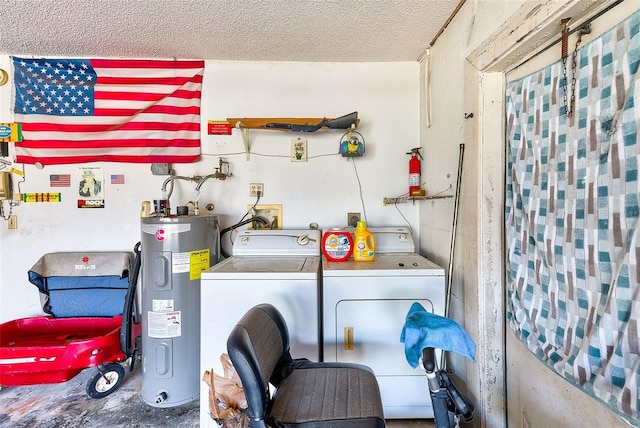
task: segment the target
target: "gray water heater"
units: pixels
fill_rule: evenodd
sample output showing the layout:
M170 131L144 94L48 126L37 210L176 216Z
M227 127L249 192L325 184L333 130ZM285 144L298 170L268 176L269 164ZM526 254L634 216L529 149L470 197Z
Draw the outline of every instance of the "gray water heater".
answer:
M201 377L199 357L200 349L200 273L219 261L219 225L217 215L187 215L141 218L142 252L142 390L144 402L155 407L173 407L193 401L199 397Z

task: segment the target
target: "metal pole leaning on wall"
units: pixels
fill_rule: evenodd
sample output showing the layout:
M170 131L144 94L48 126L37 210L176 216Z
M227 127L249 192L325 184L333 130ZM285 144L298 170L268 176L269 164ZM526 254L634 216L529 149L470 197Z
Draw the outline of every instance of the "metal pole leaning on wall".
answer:
M457 225L459 206L459 201L461 186L462 172L464 152L465 145L460 143L459 150L459 158L456 189L454 203L454 209L449 258L445 302L445 309L444 316L449 318L452 282L453 263L455 248ZM446 368L445 352L443 350L440 367Z
M456 190L454 202L454 208L452 230L450 248L446 293L445 317L449 317L450 305L450 297L452 285L452 280L453 262L455 247L457 223L459 208L459 202L461 183L464 151L465 145L460 143L459 161L458 166Z

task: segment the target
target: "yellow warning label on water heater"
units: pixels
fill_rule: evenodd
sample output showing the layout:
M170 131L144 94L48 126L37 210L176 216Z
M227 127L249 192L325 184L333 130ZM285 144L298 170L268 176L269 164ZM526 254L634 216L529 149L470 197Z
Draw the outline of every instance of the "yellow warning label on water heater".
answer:
M209 249L204 249L200 250L190 251L190 280L196 280L200 279L202 272L210 267L210 253Z

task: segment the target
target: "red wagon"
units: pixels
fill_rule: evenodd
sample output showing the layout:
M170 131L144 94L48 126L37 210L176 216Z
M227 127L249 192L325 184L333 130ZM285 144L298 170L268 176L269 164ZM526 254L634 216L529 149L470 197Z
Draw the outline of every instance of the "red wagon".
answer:
M16 386L64 382L72 378L86 368L97 367L97 372L88 381L86 390L90 397L101 398L115 391L120 385L125 375L124 364L132 369L138 353L138 343L141 327L134 319L136 296L136 287L140 265L140 242L132 252L82 253L50 253L43 256L29 271L29 281L39 288L44 310L47 315L20 319L0 324L0 386Z

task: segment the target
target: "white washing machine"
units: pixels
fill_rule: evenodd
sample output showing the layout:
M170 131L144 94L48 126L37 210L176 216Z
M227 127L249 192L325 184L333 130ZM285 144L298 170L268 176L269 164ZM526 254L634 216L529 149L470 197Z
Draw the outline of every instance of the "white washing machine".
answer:
M323 356L325 361L357 362L371 367L375 373L380 387L385 417L399 419L434 418L424 370L419 367L415 369L408 364L400 338L406 316L412 303L419 302L428 310L444 316L446 286L443 268L416 253L410 229L403 227L387 227L382 228L368 228L374 235L376 254L373 262L356 262L351 258L342 262L330 262L323 256L322 284Z
M226 343L231 330L248 309L260 303L271 303L283 314L289 330L293 358L306 358L316 361L320 358L319 284L321 276L320 230L246 230L240 232L234 242L231 257L215 265L201 274L201 346L200 363L201 373L213 369L215 373L223 375L220 359L221 354L227 352ZM201 381L200 408L200 427L218 427L210 416L208 399L209 387Z

